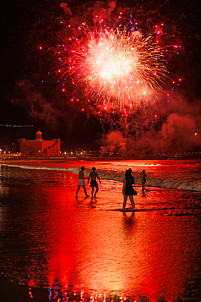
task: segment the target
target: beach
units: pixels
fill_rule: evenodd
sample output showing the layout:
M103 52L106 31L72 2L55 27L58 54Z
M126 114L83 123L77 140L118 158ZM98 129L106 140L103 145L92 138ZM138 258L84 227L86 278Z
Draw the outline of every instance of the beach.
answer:
M69 162L47 161L17 162L1 162L0 187L0 272L0 285L2 301L73 301L126 301L201 301L201 259L201 225L200 221L201 207L201 194L199 190L199 175L200 161L180 162L172 170L159 161L139 163L127 161L110 162L68 161ZM135 199L136 212L121 213L123 199L122 190L122 181L124 173L126 167L132 167L134 171L146 168L148 177L147 184L147 191L143 194L136 174L136 189L138 193ZM101 179L97 199L85 198L84 192L81 187L77 200L75 196L78 178L77 174L81 165L86 166L86 177L92 166L96 166ZM180 188L169 188L170 184L174 185L176 181ZM87 193L91 193L91 189L86 180ZM181 172L183 180L187 174L185 182L181 182ZM192 190L193 183L197 190Z

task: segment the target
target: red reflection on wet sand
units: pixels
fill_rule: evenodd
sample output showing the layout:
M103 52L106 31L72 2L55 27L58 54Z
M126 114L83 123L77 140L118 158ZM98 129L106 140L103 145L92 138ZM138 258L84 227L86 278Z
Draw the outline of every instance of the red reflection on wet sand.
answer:
M46 179L50 181L50 186L24 186L22 199L22 191L15 186L14 195L19 202L8 205L2 213L2 220L6 225L5 229L10 231L11 237L16 245L16 250L14 254L8 249L10 254L6 253L9 265L15 273L21 283L28 284L30 288L39 286L54 288L56 283L63 292L71 285L90 293L117 295L123 297L135 297L145 296L149 299L174 301L182 297L188 290L187 285L195 283L198 276L200 248L198 241L201 235L199 220L196 216L170 216L176 209L180 209L183 203L187 203L181 192L151 189L144 197L139 192L135 199L137 209L141 209L146 211L124 214L117 210L121 208L123 199L120 183L114 181L102 180L97 199L84 198L84 192L80 190L78 199L74 199L77 186L77 176L67 172L65 174L49 172ZM64 186L52 185L58 183L58 178ZM12 236L17 226L17 236ZM27 261L25 266L21 265L24 259ZM3 241L6 247L5 252L9 242ZM91 189L87 185L87 190ZM30 297L32 293L30 289Z
M43 215L41 222L41 243L44 247L44 253L47 263L46 277L49 285L59 284L65 288L69 285L77 285L82 286L87 290L94 290L101 292L119 293L123 295L144 295L155 300L164 297L174 300L180 297L185 290L186 280L191 273L193 259L189 259L188 254L195 254L193 246L188 244L195 234L195 226L193 222L175 217L165 216L155 212L137 212L133 214L113 211L105 211L97 210L95 206L110 198L112 203L119 198L119 193L102 191L92 207L91 198L85 199L82 195L77 201L74 197L76 186L69 188L41 188L39 192L41 198L46 204L43 210Z

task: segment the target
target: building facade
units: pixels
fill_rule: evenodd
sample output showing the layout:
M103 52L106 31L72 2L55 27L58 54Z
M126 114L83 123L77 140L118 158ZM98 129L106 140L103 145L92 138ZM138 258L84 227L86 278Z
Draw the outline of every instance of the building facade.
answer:
M36 157L49 157L60 156L61 150L61 144L60 139L45 140L44 141L42 137L42 133L39 129L36 133L36 135L35 140L27 140L24 138L19 139L19 152L23 155L21 156Z

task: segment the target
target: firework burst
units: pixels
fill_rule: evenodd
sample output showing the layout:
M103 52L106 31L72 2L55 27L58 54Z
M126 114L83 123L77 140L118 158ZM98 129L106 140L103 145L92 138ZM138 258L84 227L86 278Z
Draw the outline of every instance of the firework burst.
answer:
M98 110L114 111L134 108L143 102L153 102L170 79L169 73L166 66L165 50L159 45L159 41L154 34L144 37L139 30L118 27L114 29L102 26L100 30L92 31L84 24L77 28L76 32L72 30L73 35L67 35L65 43L59 46L58 53L59 67L58 72L64 83L68 77L74 87L75 96L71 101L83 99L88 106L92 106ZM65 92L66 88L61 88Z

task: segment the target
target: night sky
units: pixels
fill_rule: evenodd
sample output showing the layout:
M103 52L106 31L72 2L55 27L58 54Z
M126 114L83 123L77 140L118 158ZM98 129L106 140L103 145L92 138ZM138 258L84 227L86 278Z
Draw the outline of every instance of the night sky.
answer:
M0 148L3 143L8 143L14 139L25 137L28 139L34 139L37 128L42 130L44 139L48 139L61 137L63 146L70 147L89 147L98 146L98 142L101 137L102 127L93 116L86 120L85 116L81 114L75 114L70 107L65 107L57 104L54 110L53 96L51 96L51 116L48 123L41 111L44 111L44 107L40 105L37 113L37 104L35 104L35 115L29 113L30 107L26 106L25 102L19 101L20 102L12 101L20 98L15 84L21 81L33 81L34 75L40 72L41 63L39 62L37 67L38 58L37 51L38 45L35 45L32 37L33 29L39 28L38 24L44 24L41 20L48 20L52 22L51 16L62 16L63 12L59 6L61 1L47 0L2 0L1 5L1 86L0 135ZM116 6L131 6L131 3L138 3L138 6L142 5L144 10L148 10L153 9L153 2L156 6L162 3L166 3L160 14L167 14L176 28L183 50L177 63L174 63L176 71L183 75L182 92L190 104L201 105L201 94L200 75L201 61L200 57L201 45L201 39L200 34L201 24L200 17L201 13L199 0L169 1L148 1L118 1ZM33 125L33 127L12 128L4 127L3 124L20 125ZM80 1L76 1L77 7ZM60 98L59 102L65 101ZM94 1L90 1L92 6ZM40 88L36 93L40 93ZM58 117L55 120L54 115Z

